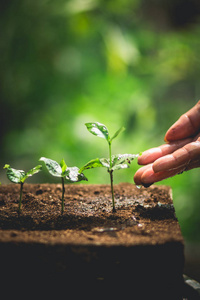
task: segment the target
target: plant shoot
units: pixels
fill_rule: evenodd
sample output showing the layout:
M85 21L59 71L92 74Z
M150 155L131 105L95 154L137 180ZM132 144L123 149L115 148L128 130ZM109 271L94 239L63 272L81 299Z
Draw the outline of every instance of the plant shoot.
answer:
M113 212L116 212L114 195L113 178L113 172L120 169L129 168L129 166L134 159L139 155L137 154L124 154L112 155L111 147L113 139L115 139L121 132L125 130L125 129L126 128L122 127L116 131L114 135L111 138L106 126L105 125L98 122L94 122L92 123L87 123L85 124L89 132L96 136L104 139L108 142L109 158L97 158L90 161L86 164L80 169L80 172L83 172L84 170L98 167L106 167L108 172L110 176L111 191L112 197L112 202Z
M60 163L60 164L57 162L51 159L43 157L42 156L39 160L44 162L48 171L52 176L61 178L62 185L62 189L61 208L61 212L63 215L64 209L64 200L65 188L64 184L66 180L67 183L73 183L85 180L87 181L87 179L82 172L80 172L78 167L67 167L66 163L65 162L63 158Z
M20 214L21 210L22 197L23 189L23 185L26 179L39 172L39 170L40 172L42 167L43 166L39 165L33 168L26 173L22 170L18 170L13 168L11 168L9 164L5 164L4 169L8 169L7 170L6 174L8 178L11 182L20 184L20 191L19 206L18 211Z

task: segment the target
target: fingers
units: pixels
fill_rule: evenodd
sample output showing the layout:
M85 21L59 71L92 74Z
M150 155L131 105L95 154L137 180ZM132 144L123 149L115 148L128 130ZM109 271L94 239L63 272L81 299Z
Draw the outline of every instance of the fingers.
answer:
M159 158L166 155L171 153L182 147L188 143L192 142L192 138L189 139L186 139L169 144L165 144L158 147L152 148L143 152L142 155L138 157L138 164L143 165L149 164L153 162Z
M148 185L153 183L156 181L152 181L151 183L151 173L155 173L154 172L152 168L152 164L145 166L141 168L135 173L134 177L134 181L136 185L141 185L148 186ZM148 176L143 178L143 173L144 175L147 170L148 172L149 177L150 175L150 180L148 180Z
M185 145L185 146L177 150L171 154L167 155L156 160L154 164L153 165L153 169L155 173L170 170L179 168L184 166L188 166L191 162L195 161L200 160L200 142L196 141Z
M176 175L181 172L192 169L192 168L196 168L200 166L200 138L194 142L185 145L181 148L172 153L159 158L153 163L148 165L144 166L137 171L134 176L134 180L137 185L142 185L147 186L162 180Z
M165 141L167 142L171 142L177 140L183 139L194 135L199 131L200 127L200 101L198 101L198 103L191 109L180 117L177 122L176 122L170 127L165 136Z
M199 159L194 161L190 162L190 164L186 166L185 171L186 171L196 168L200 167L200 157Z
M158 147L150 149L142 153L142 155L138 157L138 164L146 166L141 168L136 172L134 176L134 180L137 185L142 185L146 186L150 185L155 182L171 177L179 173L193 168L200 167L200 100L195 106L184 115L182 115L179 119L168 131L164 139L171 142ZM193 136L197 133L196 137Z
M167 171L159 172L155 173L152 167L152 164L140 168L135 174L134 177L134 181L136 185L142 185L147 187L148 186L154 183L165 179L176 175L185 170L181 167L179 167L179 168Z
M146 182L142 182L142 176L145 171L149 169L152 169L152 165L153 164L142 167L135 173L134 177L134 181L136 185L142 185Z

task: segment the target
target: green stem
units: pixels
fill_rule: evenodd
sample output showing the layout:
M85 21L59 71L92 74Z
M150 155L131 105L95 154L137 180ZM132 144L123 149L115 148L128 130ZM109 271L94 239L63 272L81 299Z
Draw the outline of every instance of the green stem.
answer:
M22 200L23 186L23 182L20 182L20 195L19 204L19 208L18 211L20 215L21 212L21 206Z
M110 141L108 142L109 146L109 154L110 164L110 168L112 168L112 162L111 149L111 142Z
M61 202L62 200L61 205L61 212L63 215L64 209L64 195L65 191L64 182L64 177L62 177L62 197Z
M113 212L116 212L115 205L114 193L113 182L113 171L111 171L109 172L110 176L111 188L112 200Z
M111 149L111 143L110 141L108 142L109 146L109 150L110 166L110 172L109 170L110 178L111 188L112 200L113 212L116 212L115 205L114 193L113 180L113 170L111 170L112 166L112 162Z

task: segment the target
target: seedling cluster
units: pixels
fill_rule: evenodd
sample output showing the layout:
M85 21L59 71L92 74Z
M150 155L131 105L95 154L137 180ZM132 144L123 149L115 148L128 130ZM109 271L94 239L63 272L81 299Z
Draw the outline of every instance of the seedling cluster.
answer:
M116 131L114 135L111 137L107 128L105 125L98 122L94 122L92 123L87 123L85 124L89 132L98 137L102 138L106 140L108 144L109 156L108 158L97 158L93 159L88 162L82 167L80 169L76 166L72 167L68 167L63 158L60 163L60 164L54 160L48 158L42 157L38 160L44 163L50 175L61 178L62 187L61 208L62 215L64 211L64 205L65 183L72 183L79 182L83 180L87 181L88 180L83 173L86 170L99 167L106 167L110 176L110 180L112 200L112 208L114 213L116 211L115 204L114 192L113 179L113 171L128 168L131 163L139 154L124 154L112 155L111 146L113 140L125 129L123 127ZM11 182L20 184L20 190L19 205L18 212L21 213L21 208L23 188L23 184L27 178L41 171L42 169L42 165L38 165L26 173L22 170L18 170L10 167L7 163L4 167L4 169L8 169L6 173L8 178Z

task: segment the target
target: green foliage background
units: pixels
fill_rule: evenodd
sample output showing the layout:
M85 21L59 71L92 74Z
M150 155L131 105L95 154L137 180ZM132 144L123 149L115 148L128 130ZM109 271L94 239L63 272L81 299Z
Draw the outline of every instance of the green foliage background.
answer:
M80 167L92 158L108 156L107 147L104 140L91 137L83 123L97 121L106 124L112 135L121 125L127 128L113 143L113 154L122 153L138 153L152 147L162 144L165 132L180 115L190 109L200 97L200 39L199 6L198 1L176 0L172 1L144 0L73 0L69 1L35 0L12 0L0 3L0 25L1 29L0 50L0 80L1 84L0 97L0 126L1 130L0 141L0 178L2 183L9 183L2 168L6 162L15 168L28 170L37 164L40 157L45 156L58 161L64 158L68 165ZM200 240L199 231L200 227L199 170L197 169L159 183L172 186L174 202L178 218L185 238L191 240ZM121 170L114 175L115 183L123 181L133 182L132 177L139 167L135 161L129 170ZM99 169L86 172L90 183L108 183L109 179L104 170ZM53 180L46 172L42 172L28 182L49 182Z

